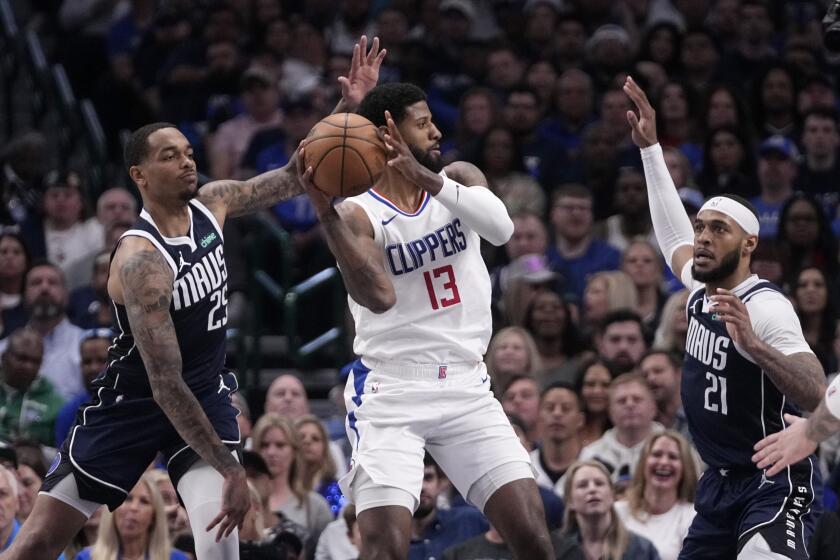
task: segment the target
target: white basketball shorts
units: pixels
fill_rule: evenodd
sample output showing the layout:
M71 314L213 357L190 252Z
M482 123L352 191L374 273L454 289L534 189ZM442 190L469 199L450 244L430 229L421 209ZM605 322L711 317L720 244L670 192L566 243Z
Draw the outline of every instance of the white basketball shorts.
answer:
M492 470L509 463L519 462L527 465L526 472L533 476L529 456L513 430L501 406L490 390L490 380L483 362L431 365L382 363L366 359L354 363L348 378L344 394L347 411L346 428L353 449L350 472L339 480L343 493L355 502L352 490L354 478L362 468L377 487L398 488L414 497L414 508L418 504L422 484L424 450L428 451L462 496L466 497L473 484ZM397 501L392 505L406 505Z

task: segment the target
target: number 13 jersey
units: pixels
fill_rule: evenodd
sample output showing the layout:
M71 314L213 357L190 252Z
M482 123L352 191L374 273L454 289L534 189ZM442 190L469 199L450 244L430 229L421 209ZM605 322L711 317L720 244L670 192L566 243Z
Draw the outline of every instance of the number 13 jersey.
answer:
M381 250L382 263L393 284L396 295L396 304L383 314L375 314L348 297L349 306L355 322L356 334L353 351L360 357L399 363L438 364L481 361L486 350L492 328L490 304L491 286L488 272L480 252L480 236L427 192L423 193L422 203L414 213L407 213L372 188L366 193L345 200L362 207L373 226L375 242Z
M717 318L705 291L705 285L693 290L687 301L688 327L682 371L681 396L691 435L703 461L713 468L754 468L751 458L754 444L768 435L779 431L786 425L783 420L783 413L799 414L797 407L780 392L771 379L729 335L725 323ZM760 340L786 355L812 351L803 336L797 316L791 304L776 286L753 275L731 290L746 306L754 332Z

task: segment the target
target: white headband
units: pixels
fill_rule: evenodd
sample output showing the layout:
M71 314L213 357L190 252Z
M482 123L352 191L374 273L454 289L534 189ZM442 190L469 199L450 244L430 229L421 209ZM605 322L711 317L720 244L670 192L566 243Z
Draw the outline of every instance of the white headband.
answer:
M744 205L731 198L722 196L718 196L712 198L705 202L698 212L698 214L705 210L713 210L729 216L744 229L748 235L759 235L759 222L755 215Z

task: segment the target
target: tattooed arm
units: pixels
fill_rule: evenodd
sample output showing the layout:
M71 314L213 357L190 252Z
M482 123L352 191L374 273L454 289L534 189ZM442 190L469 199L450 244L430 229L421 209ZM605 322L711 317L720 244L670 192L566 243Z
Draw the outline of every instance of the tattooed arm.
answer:
M809 352L801 352L788 355L784 355L778 350L765 343L759 342L746 348L747 352L764 371L783 394L803 409L807 411L813 411L818 405L825 388L825 374L821 365L815 355Z
M225 477L225 486L222 512L213 525L223 522L218 534L229 533L242 522L250 504L244 470L218 436L195 396L182 379L182 358L170 312L174 272L162 255L148 240L130 236L122 241L112 264L112 273L108 291L116 301L123 301L135 343L143 360L155 400L184 441L203 459Z

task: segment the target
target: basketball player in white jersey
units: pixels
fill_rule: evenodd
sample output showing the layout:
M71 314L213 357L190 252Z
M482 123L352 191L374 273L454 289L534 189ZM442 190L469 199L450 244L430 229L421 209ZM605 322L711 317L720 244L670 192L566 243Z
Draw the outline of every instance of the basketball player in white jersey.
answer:
M341 269L356 327L355 353L362 357L353 365L345 393L348 435L353 446L351 470L339 483L356 506L363 544L362 556L367 559L404 559L408 553L412 513L417 509L422 482L424 449L428 450L462 495L484 513L522 560L553 558L540 499L529 459L490 389L490 380L482 360L491 334L490 279L479 249L482 238L498 246L508 241L514 227L502 202L487 187L485 176L473 165L458 161L442 169L439 148L440 137L422 90L410 84L384 84L372 89L357 111L381 129L390 156L386 170L368 192L335 205L310 183L311 167L300 176L314 204L330 247Z

